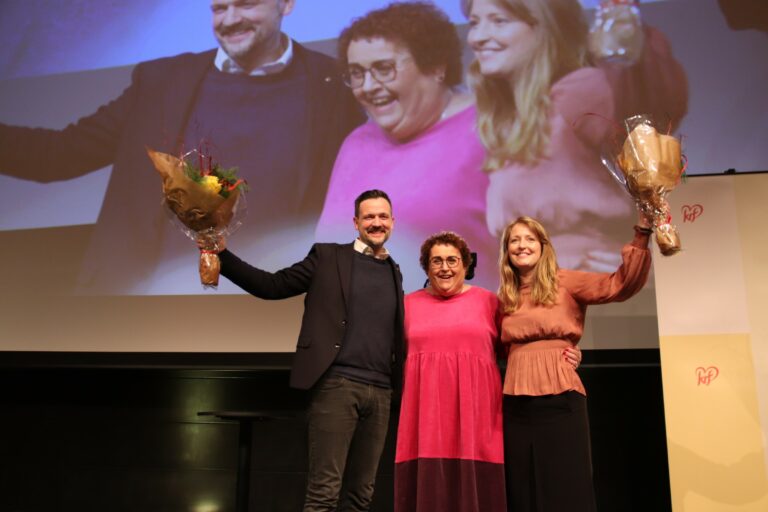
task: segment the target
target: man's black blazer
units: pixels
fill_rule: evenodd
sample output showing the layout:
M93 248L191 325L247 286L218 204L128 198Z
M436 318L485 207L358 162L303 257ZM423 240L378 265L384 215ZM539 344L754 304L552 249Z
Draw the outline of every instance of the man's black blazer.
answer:
M339 244L315 243L305 259L291 266L273 273L262 270L247 264L228 251L221 252L221 273L246 291L259 298L272 300L288 298L305 293L303 317L290 379L290 386L301 389L310 389L335 360L343 342L348 318L352 269L354 258L353 244ZM394 261L390 258L397 291L397 307L395 336L393 354L392 383L394 390L400 390L402 383L402 367L404 354L403 303L402 274Z

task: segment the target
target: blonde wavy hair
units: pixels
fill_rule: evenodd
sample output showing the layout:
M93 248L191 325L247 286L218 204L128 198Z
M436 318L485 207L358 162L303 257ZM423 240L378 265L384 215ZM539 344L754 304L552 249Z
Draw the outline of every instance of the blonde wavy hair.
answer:
M493 0L496 4L515 18L528 24L534 29L535 41L534 50L520 72L513 77L489 76L482 75L477 59L469 67L468 81L476 96L478 117L477 124L479 136L487 151L484 169L489 172L503 168L510 160L532 165L547 154L550 140L549 111L551 105L550 92L552 84L565 75L588 64L587 43L588 29L579 0ZM469 17L473 0L461 0L461 6L465 16Z
M508 254L509 241L513 227L519 224L527 226L537 237L541 244L541 256L534 269L535 274L531 286L531 299L534 305L553 306L557 299L558 286L557 275L558 268L555 250L545 229L541 223L530 217L522 216L510 223L505 229L501 238L499 258L500 284L498 296L505 314L512 314L520 307L520 292L521 280L519 270L512 264Z

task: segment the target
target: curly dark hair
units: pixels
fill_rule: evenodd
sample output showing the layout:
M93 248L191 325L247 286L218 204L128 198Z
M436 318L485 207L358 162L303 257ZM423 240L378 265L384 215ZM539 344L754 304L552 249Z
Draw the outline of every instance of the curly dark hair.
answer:
M420 264L423 269L428 275L430 254L433 246L438 245L449 245L454 247L459 250L461 257L464 270L468 269L472 262L473 258L468 245L464 239L456 233L449 231L444 231L433 235L426 239L421 246L420 253Z
M418 1L392 3L386 7L371 11L362 17L355 19L352 24L343 30L338 40L338 59L344 70L348 68L347 51L352 41L379 38L395 43L404 45L413 57L417 67L423 73L429 73L445 66L445 85L452 86L459 84L462 80L461 43L455 27L444 12L431 3Z

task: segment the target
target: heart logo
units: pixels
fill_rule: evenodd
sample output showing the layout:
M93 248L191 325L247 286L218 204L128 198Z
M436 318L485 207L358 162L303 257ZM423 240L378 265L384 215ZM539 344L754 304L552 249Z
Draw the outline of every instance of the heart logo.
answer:
M683 217L683 222L693 222L703 213L704 209L702 205L698 204L691 205L684 205L681 209Z
M696 368L697 380L697 385L701 385L703 384L708 386L712 381L718 377L719 373L719 369L714 366L707 367L709 368L699 367Z

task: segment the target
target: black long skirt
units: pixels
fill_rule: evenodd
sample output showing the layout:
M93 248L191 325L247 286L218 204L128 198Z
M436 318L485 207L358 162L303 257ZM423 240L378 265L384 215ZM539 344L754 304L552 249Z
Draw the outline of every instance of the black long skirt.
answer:
M534 396L515 396L505 395L503 404L504 426L505 474L508 508L509 512L592 512L596 510L592 475L591 452L586 397L575 391L570 391L559 395Z

